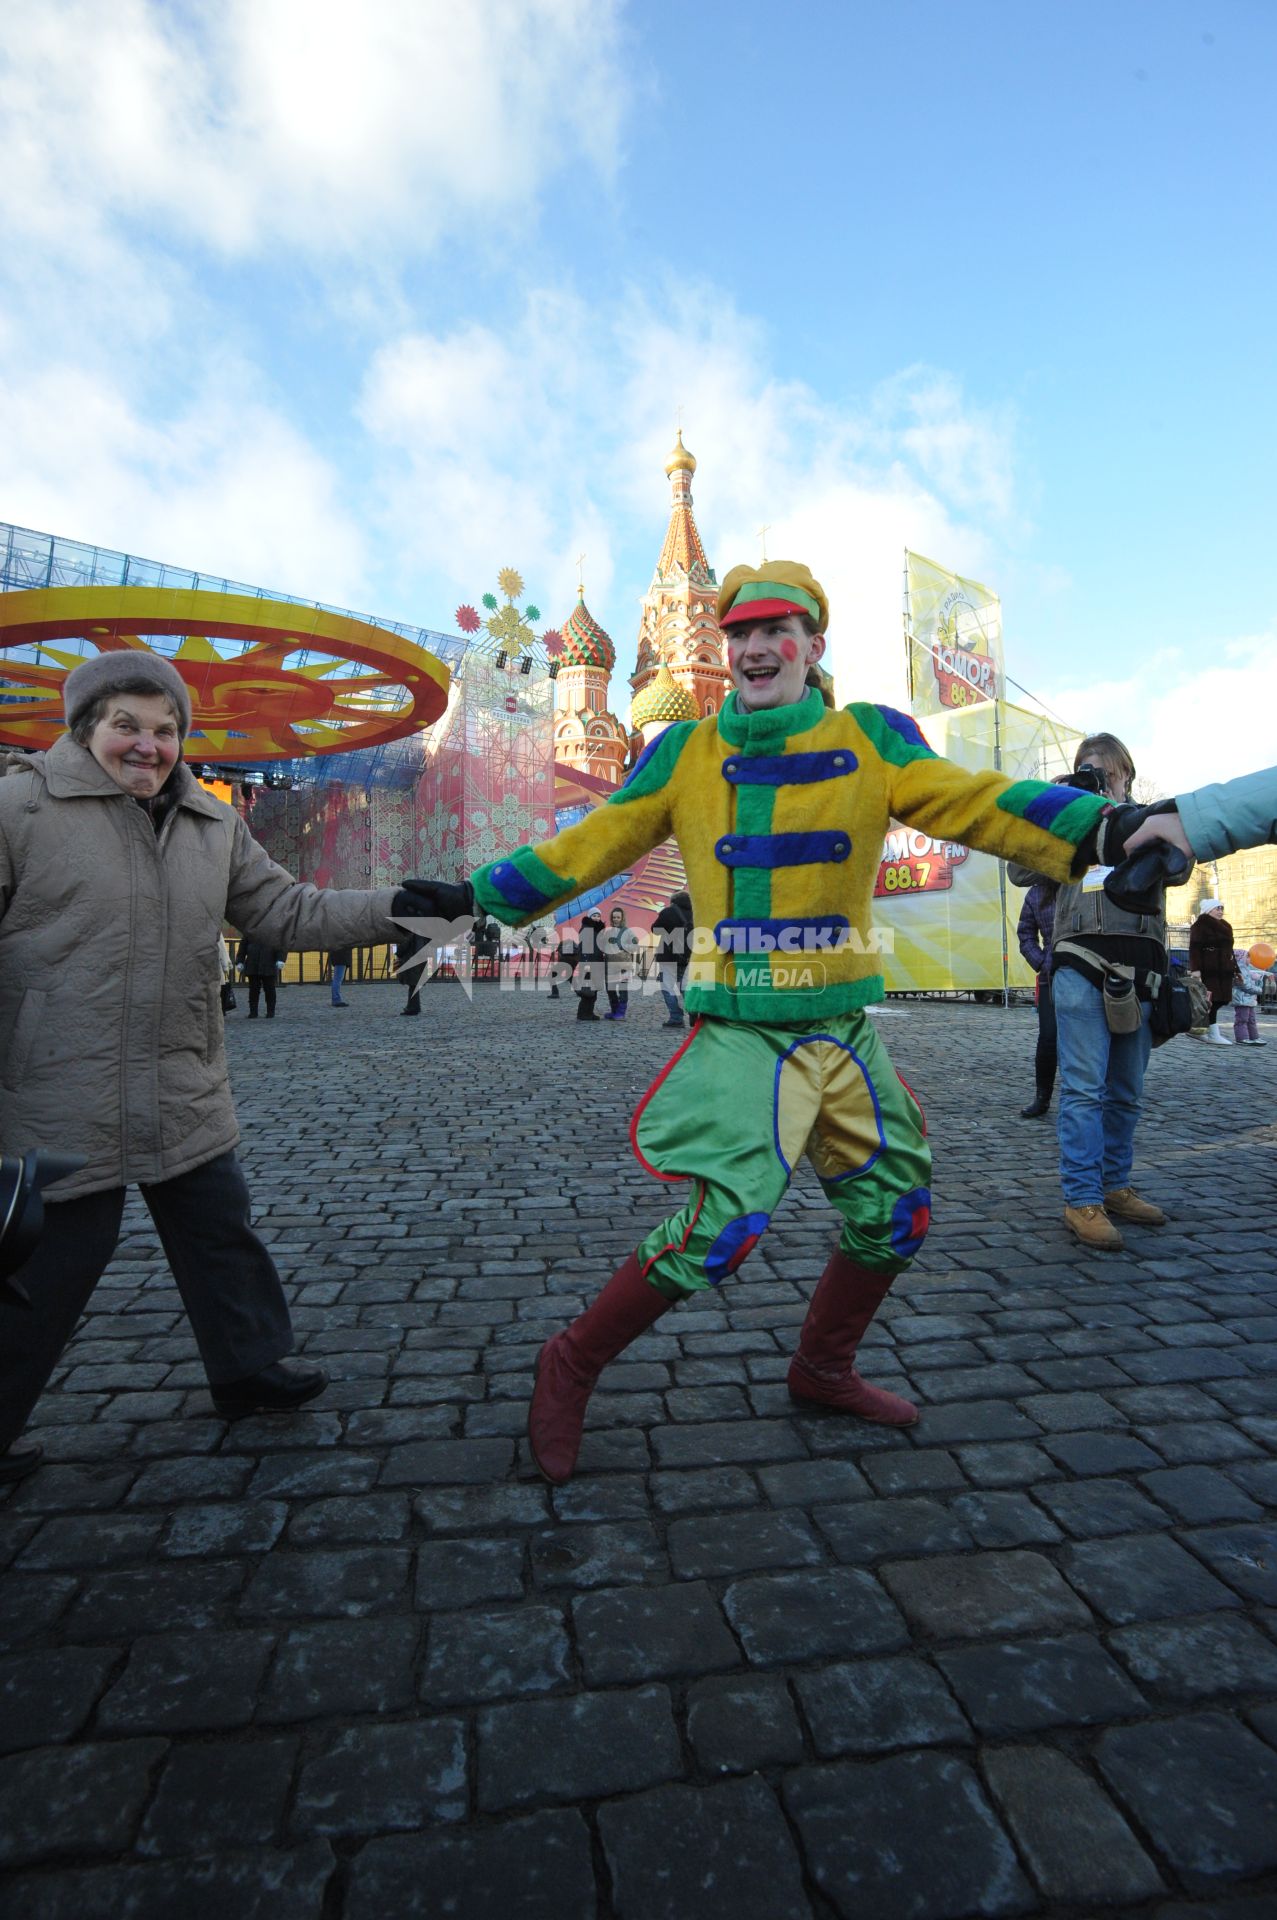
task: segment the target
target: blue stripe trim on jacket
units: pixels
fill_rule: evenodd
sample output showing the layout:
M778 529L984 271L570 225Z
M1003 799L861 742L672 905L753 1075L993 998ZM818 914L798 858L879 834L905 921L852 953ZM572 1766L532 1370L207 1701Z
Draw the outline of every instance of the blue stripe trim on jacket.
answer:
M716 843L715 852L720 864L730 868L743 867L770 869L817 864L841 863L849 857L852 844L850 834L845 831L814 831L805 833L783 833L768 835L725 835Z
M723 952L770 952L793 953L835 950L851 925L845 916L833 914L819 917L761 918L728 918L719 921L713 930L716 943Z
M497 864L489 869L486 878L507 904L523 913L537 913L547 907L554 896L543 892L526 879L514 864L508 861Z
M1024 807L1022 817L1030 823L1043 829L1050 830L1056 818L1080 797L1080 790L1064 786L1051 785L1035 797Z
M734 785L764 785L776 787L810 783L843 777L858 768L857 756L848 746L837 750L786 755L732 756L723 762L721 771L724 778Z

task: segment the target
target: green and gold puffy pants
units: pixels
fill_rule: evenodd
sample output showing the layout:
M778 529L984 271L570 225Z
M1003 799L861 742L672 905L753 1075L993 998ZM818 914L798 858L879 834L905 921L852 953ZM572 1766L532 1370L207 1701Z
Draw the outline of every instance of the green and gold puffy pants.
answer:
M637 1251L646 1278L671 1299L717 1284L740 1265L766 1230L804 1152L842 1220L840 1250L866 1268L886 1275L903 1271L921 1246L930 1218L930 1157L921 1107L896 1072L867 1014L857 1011L798 1027L701 1019L641 1100L631 1122L631 1144L646 1169L663 1180L690 1179L694 1185L687 1204L648 1234Z

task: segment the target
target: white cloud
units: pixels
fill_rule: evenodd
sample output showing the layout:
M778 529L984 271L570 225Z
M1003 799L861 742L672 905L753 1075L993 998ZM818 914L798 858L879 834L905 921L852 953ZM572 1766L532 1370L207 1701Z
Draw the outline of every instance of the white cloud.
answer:
M364 540L341 500L338 475L281 416L257 397L250 374L232 365L210 368L208 386L163 420L143 417L121 389L75 368L53 367L28 381L0 383L0 494L8 517L20 524L112 546L180 566L343 605L361 605L366 591Z
M384 0L356 10L338 0L227 0L227 4L177 9L149 0L47 0L8 18L0 73L0 165L6 181L6 225L73 252L100 243L103 224L158 221L170 231L236 255L278 242L318 252L371 251L388 240L417 255L460 224L530 208L549 176L580 161L605 174L612 168L630 91L615 0Z
M831 594L831 662L847 697L905 698L900 584L906 544L976 574L990 558L990 536L963 516L981 502L985 522L1013 506L1011 428L964 407L955 383L933 372L899 376L856 409L830 404L808 386L770 373L767 335L716 289L671 292L661 306L631 294L606 313L562 293L540 292L508 335L473 324L446 334L413 333L381 348L370 365L359 408L362 423L387 452L381 463L385 519L405 558L471 595L501 557L553 584L555 614L575 583L574 553L585 547L589 605L611 628L626 669L637 629L637 603L659 550L670 499L662 472L680 403L699 465L694 486L698 523L717 571L759 552L758 527L769 522L768 552L808 558ZM640 559L641 577L620 578L610 604L612 541ZM943 421L946 449L920 435L919 420ZM630 529L649 527L646 550Z
M1113 731L1128 744L1140 773L1167 796L1274 763L1272 708L1263 693L1277 641L1277 628L1268 633L1227 639L1205 638L1191 658L1176 652L1142 658L1138 673L1106 683L1051 687L1041 696L1049 706L1085 729Z

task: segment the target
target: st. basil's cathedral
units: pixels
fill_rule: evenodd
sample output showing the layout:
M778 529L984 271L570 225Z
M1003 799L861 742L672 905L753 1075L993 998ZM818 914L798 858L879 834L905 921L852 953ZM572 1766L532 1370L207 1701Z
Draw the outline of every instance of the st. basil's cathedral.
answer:
M642 607L628 728L609 706L609 681L616 664L615 644L585 605L583 585L574 611L561 629L563 644L556 687L555 760L561 772L584 773L612 788L621 783L627 766L657 734L674 721L695 720L719 711L730 686L715 609L718 586L694 519L691 483L697 460L683 445L681 429L665 466L672 493L670 517L662 548Z

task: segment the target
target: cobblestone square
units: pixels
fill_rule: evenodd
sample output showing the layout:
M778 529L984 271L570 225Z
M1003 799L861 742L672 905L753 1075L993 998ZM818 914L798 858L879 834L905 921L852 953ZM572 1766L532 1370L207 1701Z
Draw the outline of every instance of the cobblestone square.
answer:
M536 1353L674 1202L628 1152L628 1115L675 1045L655 995L592 1035L566 998L433 983L406 1029L394 987L349 987L352 1018L338 1021L325 988L287 987L274 1022L228 1018L231 1067L256 1218L288 1285L300 1352L330 1369L329 1391L296 1417L217 1420L148 1215L131 1199L118 1252L32 1424L47 1463L0 1498L0 1908L25 1920L213 1912L285 1920L546 1916L548 1920L960 1920L969 1915L1206 1920L1277 1915L1277 1202L1277 1054L1177 1040L1153 1056L1137 1148L1136 1185L1172 1217L1109 1256L1076 1247L1062 1227L1053 1123L1017 1117L1032 1088L1032 1010L895 1002L873 1017L927 1114L935 1159L933 1228L915 1268L893 1290L860 1357L864 1372L921 1403L911 1431L878 1430L790 1403L783 1372L836 1224L806 1166L742 1272L664 1319L604 1375L575 1480L554 1490L537 1477L522 1436Z

